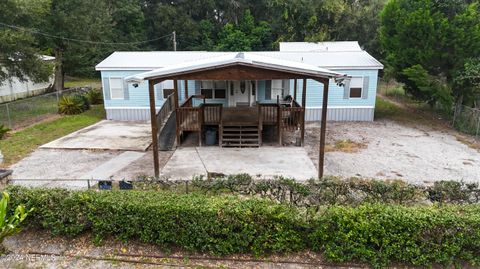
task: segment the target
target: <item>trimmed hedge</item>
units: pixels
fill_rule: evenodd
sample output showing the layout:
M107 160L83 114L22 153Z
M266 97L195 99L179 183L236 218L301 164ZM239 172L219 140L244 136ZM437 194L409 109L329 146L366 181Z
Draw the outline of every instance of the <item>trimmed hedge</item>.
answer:
M179 193L196 192L215 195L225 193L237 194L265 198L281 203L307 208L329 205L358 205L364 203L382 203L407 205L436 203L459 204L474 204L480 202L480 188L478 183L473 183L450 181L438 181L430 186L409 184L400 180L380 180L356 178L343 179L329 176L317 180L297 181L291 178L278 177L270 178L253 177L247 174L235 174L222 177L210 178L197 177L192 180L177 180L146 178L133 182L134 189L143 190L166 190Z
M263 199L234 196L210 196L199 194L178 194L160 191L69 191L61 189L29 189L21 187L10 187L13 207L23 202L27 208L36 207L27 220L30 227L47 229L56 234L74 236L89 231L99 240L109 236L114 236L123 240L135 239L168 247L172 246L219 255L239 253L252 253L256 255L267 253L284 253L306 250L312 250L322 254L331 262L364 262L376 267L386 266L393 262L398 262L424 266L436 263L445 264L465 262L477 265L480 261L480 205L410 206L378 204L364 204L356 207L346 206L326 206L315 212Z

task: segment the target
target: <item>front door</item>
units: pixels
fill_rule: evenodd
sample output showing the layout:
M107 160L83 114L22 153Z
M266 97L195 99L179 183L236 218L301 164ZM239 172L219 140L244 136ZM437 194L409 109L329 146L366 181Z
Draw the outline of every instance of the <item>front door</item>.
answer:
M249 81L242 80L240 81L236 80L238 81L231 81L231 87L230 105L233 106L249 106L251 102L250 97L250 92Z

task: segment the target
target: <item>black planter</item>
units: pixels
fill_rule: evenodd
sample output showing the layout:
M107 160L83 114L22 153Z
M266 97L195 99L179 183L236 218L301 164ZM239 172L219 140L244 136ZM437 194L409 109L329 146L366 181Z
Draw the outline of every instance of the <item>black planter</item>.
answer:
M112 190L112 181L99 181L98 184L100 190Z
M8 170L0 169L0 180L1 180L10 176L13 172L12 170Z

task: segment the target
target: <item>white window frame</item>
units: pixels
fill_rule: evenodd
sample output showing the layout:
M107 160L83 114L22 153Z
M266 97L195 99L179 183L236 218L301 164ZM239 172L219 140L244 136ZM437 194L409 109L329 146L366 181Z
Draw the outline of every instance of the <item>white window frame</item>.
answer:
M357 78L361 79L361 87L352 87L354 88L360 88L361 90L361 92L360 97L351 97L351 88L352 88L351 82L350 80L349 89L349 96L348 94L349 99L362 99L363 97L364 91L363 86L364 88L364 77L362 76L352 76L352 80L353 78Z
M202 81L208 81L212 83L212 88L211 86L212 92L212 98L206 99L209 100L222 100L222 101L227 99L229 93L228 88L229 84L228 81L223 80L219 80L225 82L225 88L218 88L220 89L224 89L225 91L225 98L216 98L216 94L215 93L216 89L215 84L216 80L202 80L200 83L200 94L201 94L203 87ZM204 88L207 89L211 89L209 88Z
M113 100L125 100L125 93L123 77L109 77L109 83L110 99ZM120 98L114 98L112 92L112 79L120 79L122 83L121 82L122 97Z
M271 82L271 93L270 100L277 100L277 95L274 95L274 91L280 91L281 94L279 96L280 100L284 100L283 99L286 95L287 90L288 90L286 86L287 86L286 79L272 79ZM280 81L281 83L281 87L274 87L274 81Z

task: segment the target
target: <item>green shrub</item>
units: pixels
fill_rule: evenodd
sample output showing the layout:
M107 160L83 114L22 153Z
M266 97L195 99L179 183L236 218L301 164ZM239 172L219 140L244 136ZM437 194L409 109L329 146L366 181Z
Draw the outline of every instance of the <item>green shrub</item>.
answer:
M3 139L10 130L10 129L6 127L2 124L0 124L0 139Z
M85 94L89 101L91 105L103 104L103 95L101 90L94 88L86 92L86 94Z
M47 229L57 234L74 236L90 230L98 240L109 236L115 236L123 240L136 239L165 246L179 246L189 250L203 251L218 254L244 253L285 252L297 251L305 248L301 227L304 226L304 220L300 219L295 209L264 200L254 199L241 199L233 197L209 197L197 194L186 195L149 191L112 191L106 192L84 191L78 192L59 189L28 189L20 187L10 187L16 198L14 204L24 203L37 208L27 223L34 227Z
M82 111L85 111L90 109L90 102L86 94L85 94L78 93L73 95L73 99L75 99L75 102L81 103L82 105Z
M304 182L296 181L290 178L276 177L271 179L255 178L247 174L239 174L216 178L204 179L203 177L195 178L189 182L184 180L176 181L147 178L134 182L134 188L146 190L168 190L176 192L185 192L187 183L189 192L211 193L216 194L223 192L268 198L274 201L299 206L316 206L336 204L353 205L368 202L381 202L397 204L414 204L428 199L423 187L408 184L402 181L392 181L370 180L355 178L345 180L329 176L319 180L311 180Z
M80 98L74 98L74 96L63 96L60 100L58 105L59 107L59 113L67 115L71 115L78 114L82 113L84 110L84 104Z
M371 264L375 267L383 267L388 265L392 262L400 262L416 265L427 266L437 263L445 265L466 261L477 265L480 261L480 206L422 206L410 207L394 205L370 204L365 204L357 207L334 206L326 208L312 220L312 226L314 230L310 235L313 250L323 252L327 259L336 262L358 261Z
M10 196L7 192L3 192L0 201L0 253L4 252L3 251L2 243L6 237L19 233L21 230L19 226L25 219L31 210L27 212L24 206L20 204L15 206L13 212L9 215L8 209L8 205L10 200Z
M211 196L197 193L186 195L163 191L70 191L58 189L30 189L16 186L8 188L13 198L12 205L24 204L37 209L26 220L31 227L48 229L54 233L73 236L90 231L98 241L111 235L124 240L135 239L164 246L181 247L187 250L223 255L238 253L250 253L258 255L271 252L282 253L306 250L312 250L322 254L330 262L364 262L376 267L383 267L393 263L404 263L423 266L459 264L465 262L475 265L480 263L480 205L409 206L390 204L364 204L357 206L321 206L316 214L300 208L261 199L227 195Z

